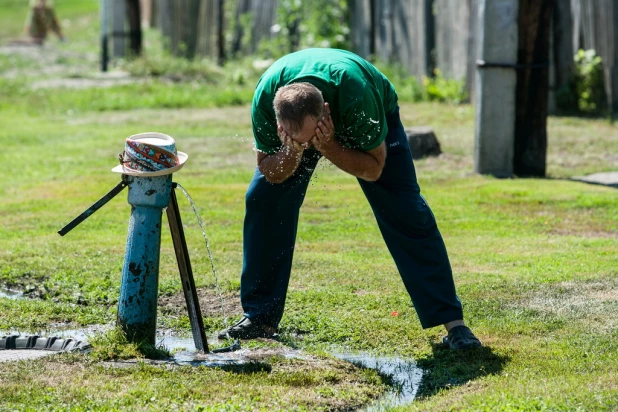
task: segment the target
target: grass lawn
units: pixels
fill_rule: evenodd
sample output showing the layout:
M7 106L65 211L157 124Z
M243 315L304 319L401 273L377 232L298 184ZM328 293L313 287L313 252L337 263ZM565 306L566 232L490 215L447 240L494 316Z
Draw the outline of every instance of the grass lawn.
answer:
M279 343L258 342L245 345L253 351L298 347L308 354L306 359L267 357L252 370L238 371L208 368L167 368L143 362L132 368L111 368L94 356L69 355L1 365L0 371L0 410L57 409L151 410L188 409L211 410L342 410L357 407L384 392L386 384L375 372L358 369L327 354L341 350L364 351L415 359L425 372L416 401L400 410L618 410L618 206L616 189L570 181L569 176L618 169L618 129L604 120L550 117L549 125L548 179L499 179L473 174L474 107L405 102L401 105L404 125L432 125L445 154L416 162L420 185L436 216L447 246L466 319L486 347L466 353L451 353L438 345L444 331L437 328L423 331L356 180L323 161L317 169L302 208L293 271ZM151 77L103 88L74 86L96 78L96 1L56 1L57 8L72 20L65 30L69 41L26 51L3 47L0 58L0 162L5 168L5 184L0 187L0 286L24 290L29 299L0 298L0 330L53 331L58 328L114 323L130 210L124 192L63 238L55 232L113 187L120 177L110 172L127 136L149 130L171 134L190 160L174 177L193 197L204 220L229 318L241 313L238 297L245 192L255 164L248 105L256 73L238 62L221 71L206 64L200 77L177 82ZM225 325L216 298L215 282L199 227L186 200L178 193L192 263L203 304L208 337ZM182 293L169 231L162 234L159 327L189 332L189 321L182 307L173 304ZM6 0L7 12L1 15L0 43L20 34L23 4L10 0ZM106 351L105 339L99 339L100 350Z

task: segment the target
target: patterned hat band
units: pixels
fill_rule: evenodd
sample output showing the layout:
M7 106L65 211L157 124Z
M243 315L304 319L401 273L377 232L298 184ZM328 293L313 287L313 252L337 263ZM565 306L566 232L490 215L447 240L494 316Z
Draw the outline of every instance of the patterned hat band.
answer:
M188 160L188 154L176 150L176 142L172 137L163 133L153 132L146 132L130 136L126 139L125 144L124 151L118 155L120 164L112 168L112 172L119 173L130 176L153 177L169 175L174 173L180 170Z
M127 139L124 152L119 157L121 164L126 168L137 171L154 172L172 168L178 165L179 161L174 144L162 147L141 142L135 140Z

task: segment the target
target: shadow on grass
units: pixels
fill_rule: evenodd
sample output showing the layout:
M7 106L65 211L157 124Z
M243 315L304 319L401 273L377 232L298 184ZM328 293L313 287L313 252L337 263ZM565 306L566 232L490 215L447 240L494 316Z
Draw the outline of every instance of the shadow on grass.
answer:
M510 357L496 354L488 347L459 351L453 351L440 344L432 343L432 355L417 361L417 366L425 371L417 393L417 399L430 397L436 394L441 390L464 384L477 378L500 373L506 363L510 362Z

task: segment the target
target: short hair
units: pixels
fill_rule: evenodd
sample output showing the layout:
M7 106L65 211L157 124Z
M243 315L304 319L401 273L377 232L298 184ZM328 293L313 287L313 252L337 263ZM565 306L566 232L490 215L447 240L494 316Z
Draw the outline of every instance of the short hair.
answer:
M278 121L284 121L291 128L291 132L296 132L302 129L303 123L306 116L310 116L314 118L319 118L323 116L324 100L321 91L312 84L303 82L289 84L278 89L275 95L273 103L275 114Z

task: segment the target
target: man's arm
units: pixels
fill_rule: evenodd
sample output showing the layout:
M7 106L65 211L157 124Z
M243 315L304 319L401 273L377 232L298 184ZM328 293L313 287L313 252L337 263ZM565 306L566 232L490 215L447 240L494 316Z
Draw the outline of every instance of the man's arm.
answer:
M303 147L284 133L281 128L278 128L279 134L283 144L279 151L271 155L261 152L257 152L257 166L260 171L270 183L281 183L286 180L295 172L299 165L304 151Z
M369 151L365 151L349 148L334 140L334 127L330 113L328 102L325 106L325 118L320 121L316 130L316 135L312 141L313 146L326 158L342 170L356 177L369 181L374 181L378 180L381 174L385 163L386 155L386 145L383 141L380 146Z

